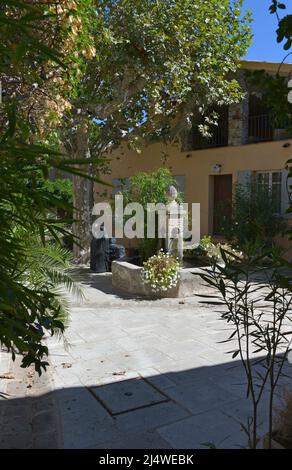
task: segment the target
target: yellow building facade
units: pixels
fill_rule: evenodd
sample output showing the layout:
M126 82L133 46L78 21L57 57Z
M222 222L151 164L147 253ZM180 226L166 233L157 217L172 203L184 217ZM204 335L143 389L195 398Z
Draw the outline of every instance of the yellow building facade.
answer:
M292 157L292 140L283 129L272 129L268 119L268 114L259 114L251 113L251 102L248 94L243 102L230 107L225 122L227 131L217 135L217 142L212 142L211 148L196 148L190 144L187 149L178 144L170 145L159 143L145 146L139 154L125 147L118 148L110 154L110 164L111 174L102 178L112 184L114 188L105 190L105 186L95 184L95 200L105 199L115 193L119 185L119 181L130 177L140 172L151 172L163 166L167 167L176 178L180 189L184 194L184 201L190 203L200 203L200 210L201 218L200 222L201 236L208 234L216 236L216 230L214 218L214 208L218 199L231 198L233 185L247 175L260 175L270 186L277 185L281 201L280 211L284 215L289 204L289 195L287 189L287 170L285 169L287 160ZM242 68L252 70L265 70L269 73L275 74L279 68L279 64L256 62L243 62ZM292 68L289 64L284 64L281 68L281 74L288 76ZM281 241L286 246L290 245L286 238ZM252 104L257 113L257 105Z

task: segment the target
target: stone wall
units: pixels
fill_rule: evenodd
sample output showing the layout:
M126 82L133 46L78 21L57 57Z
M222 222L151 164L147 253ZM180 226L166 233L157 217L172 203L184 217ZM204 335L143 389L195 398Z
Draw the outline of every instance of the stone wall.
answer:
M242 75L238 81L246 94L244 98L241 102L230 105L229 108L228 124L229 128L228 141L228 145L233 146L238 146L243 145L248 143L248 136L249 114L249 101L247 89L247 85Z

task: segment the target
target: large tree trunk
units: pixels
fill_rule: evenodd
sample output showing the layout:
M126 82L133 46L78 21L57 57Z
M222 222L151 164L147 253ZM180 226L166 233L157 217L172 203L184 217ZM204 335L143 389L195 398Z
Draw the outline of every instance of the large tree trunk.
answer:
M92 236L91 230L92 224L93 192L93 182L85 178L73 174L73 200L74 212L73 234L78 240L78 242L74 242L73 247L74 258L77 263L88 263L90 256L90 244ZM90 152L89 148L87 127L86 123L81 123L78 127L74 138L74 142L72 147L74 158L78 159L83 158L90 158ZM91 175L91 165L76 165L75 167L84 173Z

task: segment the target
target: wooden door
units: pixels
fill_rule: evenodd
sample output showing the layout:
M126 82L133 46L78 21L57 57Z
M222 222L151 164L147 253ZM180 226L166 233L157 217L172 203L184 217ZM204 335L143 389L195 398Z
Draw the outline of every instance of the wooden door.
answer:
M214 193L213 216L213 235L221 235L221 223L222 217L226 216L227 217L231 215L232 201L232 175L215 175L214 178Z

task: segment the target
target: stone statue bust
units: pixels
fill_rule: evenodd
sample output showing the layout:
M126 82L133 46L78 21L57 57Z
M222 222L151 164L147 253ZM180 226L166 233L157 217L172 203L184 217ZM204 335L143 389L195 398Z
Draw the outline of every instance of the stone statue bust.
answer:
M170 185L168 188L167 194L168 198L170 201L171 202L176 200L178 196L178 192L176 188L174 187L176 186Z

